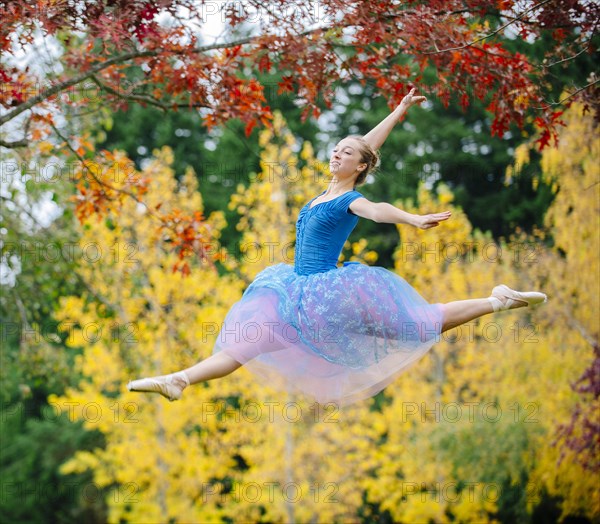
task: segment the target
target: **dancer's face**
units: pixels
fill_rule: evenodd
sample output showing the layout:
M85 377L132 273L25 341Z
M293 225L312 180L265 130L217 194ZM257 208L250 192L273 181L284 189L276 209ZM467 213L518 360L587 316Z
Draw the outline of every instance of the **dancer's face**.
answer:
M366 168L367 164L361 161L360 145L354 138L345 138L338 143L334 148L331 154L329 166L331 173L339 179L356 178L360 172Z

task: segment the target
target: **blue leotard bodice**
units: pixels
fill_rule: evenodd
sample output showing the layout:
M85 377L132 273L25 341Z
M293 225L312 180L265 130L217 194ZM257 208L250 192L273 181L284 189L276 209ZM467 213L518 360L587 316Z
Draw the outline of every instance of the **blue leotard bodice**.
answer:
M307 203L300 212L296 224L296 243L294 269L296 274L305 275L327 271L335 269L344 244L357 223L358 217L349 210L350 203L364 196L357 191L349 191L331 200L317 204L311 208L311 204L316 197Z

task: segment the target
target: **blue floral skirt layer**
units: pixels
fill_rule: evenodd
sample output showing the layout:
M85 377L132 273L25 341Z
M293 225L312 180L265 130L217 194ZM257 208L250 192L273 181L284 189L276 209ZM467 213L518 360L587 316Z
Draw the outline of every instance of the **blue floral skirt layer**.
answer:
M355 263L347 263L342 267L319 273L299 276L289 264L278 264L262 271L228 313L216 341L214 352L224 352L264 379L266 384L292 392L302 392L322 403L348 404L377 394L399 374L425 354L440 337L443 318L441 304L429 304L402 278L386 269Z

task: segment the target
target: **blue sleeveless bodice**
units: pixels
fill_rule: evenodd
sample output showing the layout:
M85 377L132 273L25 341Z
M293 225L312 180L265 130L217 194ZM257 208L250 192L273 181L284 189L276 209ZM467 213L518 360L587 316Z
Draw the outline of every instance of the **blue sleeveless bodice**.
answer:
M335 269L344 244L357 223L358 217L348 210L350 203L364 195L356 191L349 191L331 200L317 204L311 208L311 204L317 197L312 198L302 209L299 214L296 225L296 242L294 268L296 274L305 275L327 271Z

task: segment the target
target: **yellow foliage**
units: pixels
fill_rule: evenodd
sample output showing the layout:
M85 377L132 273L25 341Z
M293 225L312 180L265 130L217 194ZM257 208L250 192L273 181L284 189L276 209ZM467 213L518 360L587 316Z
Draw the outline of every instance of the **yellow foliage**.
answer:
M600 236L598 232L600 212L600 164L600 143L593 117L584 113L581 104L574 104L563 116L566 126L561 132L558 147L544 150L541 161L543 178L547 181L553 181L557 188L556 197L546 216L546 223L554 241L554 250L539 253L539 281L544 285L552 299L547 310L546 318L541 326L552 343L546 354L551 357L550 363L553 374L548 377L551 394L560 401L546 412L554 427L569 423L578 401L594 423L600 423L600 402L574 393L570 386L592 362L593 346L599 343L600 322L598 322L600 277ZM555 434L550 433L550 437L540 442L538 453L538 465L533 473L551 494L563 498L562 516L578 514L596 520L600 515L600 487L597 477L579 465L575 452L554 446ZM566 455L558 468L557 463L560 451L565 451ZM565 361L572 363L565 371L562 366Z

